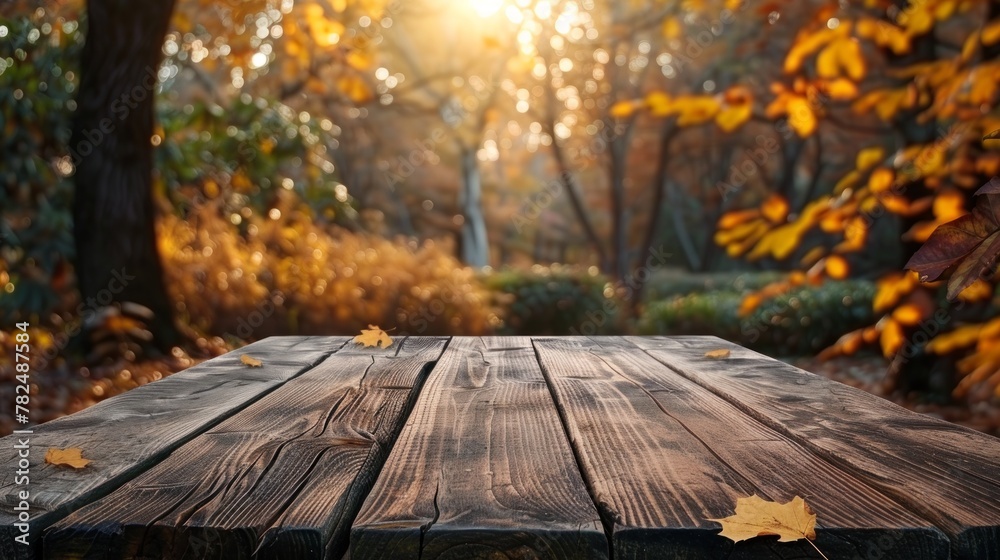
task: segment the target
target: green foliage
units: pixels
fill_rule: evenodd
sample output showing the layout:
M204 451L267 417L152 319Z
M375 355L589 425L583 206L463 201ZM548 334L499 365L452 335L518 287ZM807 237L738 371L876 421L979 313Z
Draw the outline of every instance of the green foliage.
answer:
M75 23L70 22L57 28L46 22L36 22L28 18L0 19L0 29L7 31L0 43L0 151L0 322L5 323L41 316L59 302L59 296L50 286L60 281L65 264L72 254L71 224L68 213L72 190L67 176L72 170L71 161L66 157L75 82L75 62L82 44L82 38Z
M338 129L330 120L314 118L305 112L297 114L285 105L244 93L225 106L208 103L187 104L179 108L165 102L159 113L164 139L156 154L160 182L165 194L182 214L210 200L218 201L227 213L245 218L249 213L266 213L276 205L281 190L294 192L307 204L316 220L352 226L357 216L346 187L338 181L336 168L326 155L339 142L334 136Z
M712 291L671 298L650 304L639 322L638 329L641 334L695 335L715 335L761 351L785 355L810 354L822 349L834 342L839 334L871 323L873 319L872 302L876 288L872 282L860 280L828 282L820 286L805 286L792 289L767 301L744 317L738 315L745 292L737 290Z
M638 323L638 333L645 335L659 334L666 335L714 335L728 340L741 341L740 324L738 317L738 309L743 296L741 292L731 291L712 291L678 296L655 302L647 305Z
M48 321L54 312L60 316L56 322L71 320L76 297L69 281L74 250L71 212L73 160L69 145L77 77L76 67L84 39L76 23L17 18L0 20L6 35L0 42L0 196L0 323L9 324L21 320ZM246 234L250 216L272 216L282 197L291 196L304 203L293 206L315 222L354 226L357 216L346 187L337 180L337 170L326 155L336 144L337 127L330 121L295 112L284 105L244 94L222 106L208 103L172 104L169 99L160 99L155 155L157 192L181 217L204 205L216 207Z
M498 329L498 334L547 335L586 335L619 331L622 306L622 302L615 297L606 278L598 275L591 275L581 270L562 267L547 267L535 266L529 271L508 269L484 276L486 287L493 292L497 304L501 309L503 323Z
M777 271L692 273L685 270L673 269L656 270L647 282L644 298L645 302L654 302L684 295L715 291L729 291L746 292L758 290L782 277L783 273Z
M818 286L807 286L796 288L763 303L747 316L740 320L741 333L748 345L765 352L776 352L782 354L804 355L815 353L833 344L842 333L870 325L875 319L872 304L875 292L875 283L864 280L848 280L844 281L830 281Z

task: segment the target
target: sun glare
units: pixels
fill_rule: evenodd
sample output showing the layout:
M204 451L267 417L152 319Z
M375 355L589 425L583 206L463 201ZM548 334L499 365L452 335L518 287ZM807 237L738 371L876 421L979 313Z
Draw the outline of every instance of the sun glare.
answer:
M492 16L501 10L505 4L505 0L470 0L471 5L479 16L484 18Z

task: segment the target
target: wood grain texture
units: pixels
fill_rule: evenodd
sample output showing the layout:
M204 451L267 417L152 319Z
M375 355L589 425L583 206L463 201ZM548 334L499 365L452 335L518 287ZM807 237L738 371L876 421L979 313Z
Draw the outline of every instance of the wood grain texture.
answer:
M948 540L930 523L736 409L721 398L687 380L620 338L590 338L537 339L535 343L543 368L553 388L584 467L584 473L611 529L615 558L751 558L814 557L816 552L806 542L776 544L775 539L756 539L736 545L718 535L720 525L707 519L730 516L737 498L754 494L783 503L798 494L822 514L817 544L830 558L865 558L869 550L880 551L883 542L892 545L881 553L902 558L947 560Z
M399 558L608 558L608 544L596 509L588 495L528 338L454 338L430 377L384 469L351 530L351 560Z
M300 559L338 557L346 550L349 525L376 476L420 388L426 368L439 357L447 339L405 339L389 349L365 349L351 345L189 443L150 470L103 499L84 508L51 527L44 537L45 558L253 558Z
M346 342L346 338L316 337L276 337L267 339L104 401L73 415L57 419L35 428L31 440L30 472L31 510L30 534L32 546L26 547L14 543L13 538L19 533L12 525L15 519L12 513L16 491L22 489L14 484L15 460L13 453L5 455L0 472L0 495L4 506L0 516L0 559L33 558L40 554L39 546L42 530L79 507L101 497L156 463L183 444L317 363ZM80 447L92 462L86 469L78 471L44 464L45 450L50 447ZM266 368L249 368L239 361L245 352L265 361ZM11 450L17 441L15 435L0 439L0 448Z
M935 418L913 413L868 393L811 374L713 337L648 338L628 337L629 341L692 381L708 389L773 430L796 440L803 447L878 489L939 526L952 538L952 558L959 560L1000 559L1000 440ZM718 348L731 349L731 356L724 360L706 360L705 351Z

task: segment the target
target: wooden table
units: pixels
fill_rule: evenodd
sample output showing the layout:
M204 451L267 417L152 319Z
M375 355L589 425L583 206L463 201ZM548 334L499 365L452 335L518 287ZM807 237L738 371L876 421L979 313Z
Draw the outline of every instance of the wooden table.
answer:
M817 547L830 559L1000 559L1000 440L903 409L878 398L711 337L651 338L406 338L385 349L367 349L333 336L270 338L34 429L30 437L30 546L18 545L15 447L20 435L4 438L0 558L345 558L550 558L803 559L820 557L807 542L779 543L771 536L735 544L718 535L720 525L707 519L730 516L737 498L754 495L782 502L801 495L818 515ZM48 447L79 447L92 463L79 471L42 462ZM730 348L729 358L711 359L706 351ZM241 364L243 354L262 360L262 368Z

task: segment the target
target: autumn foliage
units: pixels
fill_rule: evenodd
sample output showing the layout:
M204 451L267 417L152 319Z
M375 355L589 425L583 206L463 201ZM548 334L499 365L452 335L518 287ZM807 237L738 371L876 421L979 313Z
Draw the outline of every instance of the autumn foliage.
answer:
M855 263L872 256L871 234L880 221L903 224L900 239L911 252L924 242L928 243L906 266L918 272L900 272L900 263L889 261L881 265L874 308L881 318L871 326L845 334L824 356L851 354L871 344L893 361L890 387L923 356L957 356L958 380L955 397L1000 395L997 323L976 320L991 314L989 302L993 300L997 243L996 181L975 192L1000 170L1000 153L983 137L999 127L997 86L1000 75L1000 12L995 2L943 1L828 3L802 29L784 56L783 77L771 85L771 99L763 102L767 118L784 118L799 138L821 138L854 121L884 128L893 142L878 138L860 148L831 190L791 209L787 195L766 195L758 208L731 211L720 218L715 239L734 258L787 263L802 271L745 298L741 312L748 313L761 302L805 281L815 283L852 276ZM941 292L963 305L944 308ZM939 280L947 270L951 278L946 287Z
M1000 336L993 259L1000 248L1000 142L992 132L1000 128L1000 6L987 0L743 1L455 2L439 20L421 13L422 3L377 1L211 2L180 0L164 42L156 121L154 197L162 216L157 231L170 294L182 326L206 354L273 334L355 334L376 324L395 336L430 334L555 334L683 331L707 316L715 332L775 354L812 353L839 337L822 358L877 352L892 364L885 389L918 389L925 371L946 363L954 396L976 401L1000 396ZM41 351L73 353L60 334L78 326L69 206L74 168L67 140L85 28L80 0L37 8L33 2L11 2L0 10L0 88L13 102L3 105L0 164L0 318L31 319ZM92 369L78 377L60 362L64 378L90 385L56 388L47 418L152 380L191 362L184 349L174 367ZM716 300L685 292L673 302L649 279L673 266L686 272L753 271L769 278L751 289L727 285ZM463 268L463 249L478 213L489 269ZM125 341L143 325L113 313L99 327L115 342ZM670 257L642 268L654 248ZM13 346L0 332L0 348Z
M429 242L421 245L401 245L391 240L321 227L305 213L282 205L284 218L251 217L244 236L239 234L217 210L208 205L184 220L169 215L162 221L160 238L172 295L183 318L196 329L208 333L227 333L235 339L259 338L281 333L357 333L371 324L397 326L397 334L485 334L498 320L488 306L489 294L477 283L473 270L461 267L446 249ZM247 321L258 315L262 318L254 324Z

